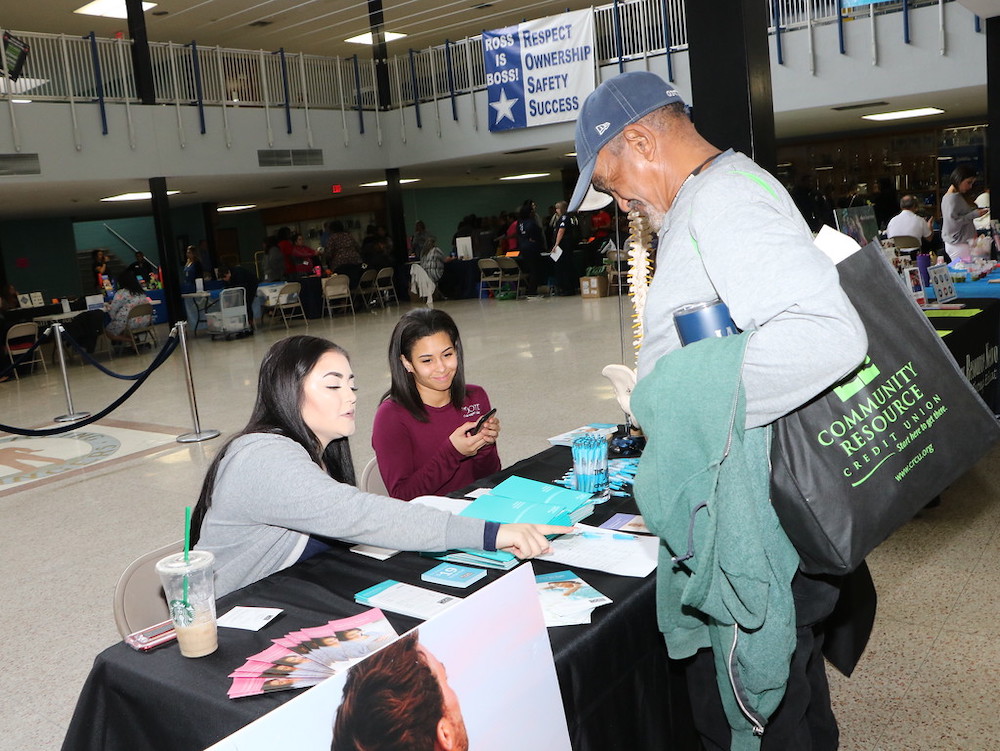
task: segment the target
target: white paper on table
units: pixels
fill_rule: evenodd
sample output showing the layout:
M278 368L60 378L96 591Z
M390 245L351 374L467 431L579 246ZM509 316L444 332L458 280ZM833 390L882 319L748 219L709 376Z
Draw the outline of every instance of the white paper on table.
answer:
M238 606L232 609L217 619L218 626L254 631L258 631L283 611L279 608L273 608Z
M565 564L573 568L587 568L624 576L644 577L656 569L659 539L651 536L624 534L615 530L608 530L581 524L576 524L578 532L557 537L551 543L552 553L542 556L543 560Z
M440 496L427 495L415 498L410 502L414 504L418 504L457 514L458 514L469 505L469 500L444 497Z

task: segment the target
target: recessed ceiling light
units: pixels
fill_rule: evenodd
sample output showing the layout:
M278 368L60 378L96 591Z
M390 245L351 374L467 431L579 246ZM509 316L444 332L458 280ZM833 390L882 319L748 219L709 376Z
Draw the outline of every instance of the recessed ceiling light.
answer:
M74 13L88 15L122 19L127 19L128 15L126 7L125 0L93 0L93 1L75 10ZM149 2L142 2L143 11L147 11L154 7L156 7L157 3Z
M360 187L387 187L387 180L382 180L380 181L369 182L360 185ZM420 178L401 178L399 181L400 184L405 184L420 181Z
M575 158L577 156L577 152L573 151L564 154L565 157Z
M816 166L814 169L818 171L823 170L832 170L834 167L831 165L828 165L824 166Z
M919 108L881 113L871 114L862 116L862 119L877 121L885 121L921 117L940 114L944 114L944 110L933 107L925 107Z
M217 212L222 213L228 212L232 212L256 208L256 204L248 204L244 205L240 205L222 206L217 207Z
M347 42L372 46L374 44L372 32L367 32L344 40ZM403 38L407 35L406 34L384 31L383 34L386 42L392 41Z
M525 180L549 176L551 173L545 172L547 173L529 173L500 177L500 180L508 181Z
M125 193L99 199L103 202L130 201L149 200L153 197L150 192L135 192L131 193ZM179 193L181 191L175 190L168 190L165 195L174 195Z

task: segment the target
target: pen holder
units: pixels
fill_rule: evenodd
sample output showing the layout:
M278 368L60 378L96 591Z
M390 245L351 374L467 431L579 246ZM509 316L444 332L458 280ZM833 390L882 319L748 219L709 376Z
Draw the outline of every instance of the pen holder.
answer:
M579 436L573 440L572 448L574 483L577 490L593 493L596 500L607 500L610 496L608 469L608 441L606 436L592 434Z

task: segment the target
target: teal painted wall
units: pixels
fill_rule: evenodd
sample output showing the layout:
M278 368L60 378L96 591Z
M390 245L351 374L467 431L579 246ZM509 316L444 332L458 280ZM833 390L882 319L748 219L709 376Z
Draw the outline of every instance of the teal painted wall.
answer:
M97 248L109 249L113 253L126 265L135 261L135 255L131 248L115 236L108 228L116 232L154 263L159 264L159 254L153 218L149 216L77 222L72 226L77 248L82 251Z
M564 199L561 182L527 182L523 183L500 184L477 187L466 187L411 189L404 192L404 210L407 234L412 234L416 220L423 220L429 232L437 237L440 247L447 248L462 218L469 214L488 217L498 215L501 211L514 212L527 198L536 201L539 214L543 219L549 206Z
M77 296L82 293L82 282L77 264L72 221L68 219L48 218L44 220L0 221L0 242L7 279L22 293L41 291L46 302L58 297Z

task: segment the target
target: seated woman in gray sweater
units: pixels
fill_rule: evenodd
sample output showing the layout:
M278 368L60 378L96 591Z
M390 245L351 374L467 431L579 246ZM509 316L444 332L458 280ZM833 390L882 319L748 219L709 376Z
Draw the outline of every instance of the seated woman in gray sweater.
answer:
M355 380L346 351L327 340L310 336L294 336L275 342L261 362L256 402L248 425L220 451L209 468L192 520L192 539L197 548L213 552L216 559L216 595L221 596L324 550L323 537L415 551L435 551L457 548L505 549L524 559L548 551L547 535L566 531L570 528L522 524L501 524L457 516L432 508L363 492L356 488L348 438L355 431Z

